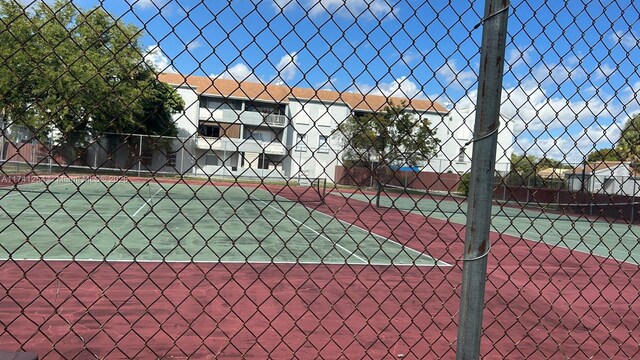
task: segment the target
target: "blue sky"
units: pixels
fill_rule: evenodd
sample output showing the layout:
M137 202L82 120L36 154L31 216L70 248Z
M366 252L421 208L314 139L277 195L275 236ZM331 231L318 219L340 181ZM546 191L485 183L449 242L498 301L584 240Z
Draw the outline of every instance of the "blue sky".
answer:
M482 27L472 29L480 20L485 2L394 0L235 0L231 2L216 0L107 0L101 5L124 21L145 28L144 45L151 53L148 58L159 67L185 74L231 77L298 86L426 98L460 106L472 105L475 101ZM509 119L515 136L513 148L516 152L577 162L593 148L609 146L616 141L625 120L639 110L640 75L638 70L640 28L638 8L630 1L601 1L601 3L526 1L514 1L511 5L507 43L502 113ZM83 7L99 4L98 0L75 1Z

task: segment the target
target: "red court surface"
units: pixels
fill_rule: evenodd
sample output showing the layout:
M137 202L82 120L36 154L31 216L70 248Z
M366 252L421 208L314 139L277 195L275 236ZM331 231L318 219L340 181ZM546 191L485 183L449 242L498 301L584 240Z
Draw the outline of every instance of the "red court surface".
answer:
M463 226L389 209L376 209L363 202L330 196L316 209L426 253L453 266L429 267L397 267L342 265L50 262L6 261L0 264L0 343L4 351L33 351L46 358L278 358L398 358L455 358L462 262ZM637 266L493 233L491 239L482 350L484 359L521 358L632 358L640 356L640 275ZM293 188L281 191L271 190L291 199L298 197Z

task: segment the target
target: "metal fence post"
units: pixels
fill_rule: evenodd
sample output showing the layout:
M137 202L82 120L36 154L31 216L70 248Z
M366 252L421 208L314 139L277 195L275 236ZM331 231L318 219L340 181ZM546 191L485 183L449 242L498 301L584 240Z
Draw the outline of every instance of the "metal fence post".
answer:
M457 347L457 360L478 359L480 355L480 343L482 331L482 318L488 254L490 249L489 235L490 231L493 181L499 124L504 60L509 0L486 0L482 22L483 28L481 58L478 85L478 92L473 144L473 153L466 227L460 308Z
M5 128L5 124L4 120L0 120L0 161L4 161L4 153L5 141L6 133Z
M142 152L143 140L141 135L139 135L140 139L139 144L139 151L138 156L139 154L138 163L137 176L140 177L141 175L141 170L142 156Z

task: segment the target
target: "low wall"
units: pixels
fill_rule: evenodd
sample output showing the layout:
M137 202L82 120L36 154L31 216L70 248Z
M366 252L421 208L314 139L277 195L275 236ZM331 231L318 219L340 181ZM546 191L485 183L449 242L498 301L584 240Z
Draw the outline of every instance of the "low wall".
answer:
M461 180L460 175L453 173L417 172L411 171L398 171L386 174L384 179L385 183L410 188L437 191L456 192ZM346 168L343 166L336 166L336 173L335 177L337 184L364 187L373 187L376 183L371 169L360 167Z
M541 206L562 212L604 218L615 221L622 221L630 223L640 223L640 201L640 197L636 197L623 195L612 195L579 191L572 191L564 189L559 190L523 187L509 187L502 185L498 185L494 190L494 198L503 201L509 201L521 203L524 208L532 205L537 207Z

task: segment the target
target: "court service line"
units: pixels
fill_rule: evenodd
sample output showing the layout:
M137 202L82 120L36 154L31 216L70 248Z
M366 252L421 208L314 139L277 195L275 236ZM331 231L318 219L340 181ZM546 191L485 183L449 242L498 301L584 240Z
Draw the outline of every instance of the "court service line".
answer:
M144 200L144 204L141 205L138 209L132 216L132 217L136 217L139 212L149 204L149 202L153 196L157 195L163 188L161 186L154 194L150 196L149 200L143 199Z
M288 214L275 207L274 206L259 199L255 199L270 207L278 212L282 214L291 220L301 225L310 230L321 237L330 242L335 246L340 248L347 252L361 261L369 265L369 261L357 255L353 252L346 248L338 244L324 235L296 219L292 217Z
M15 191L19 192L15 194L9 194L4 196L0 196L0 200L10 197L21 195L27 194L30 193L35 193L34 191L39 189L29 190L25 190L23 191L17 188L16 187ZM61 184L48 186L43 189L41 189L41 192L35 194L41 195L42 194L46 194L48 190L52 188L57 187L64 185L67 185L67 183L63 183Z
M327 261L322 259L318 261L298 261L276 260L271 261L255 260L181 260L127 259L90 258L20 258L14 257L10 258L4 257L0 257L0 261L22 261L37 262L41 261L50 262L98 262L121 263L163 263L170 264L174 263L179 264L263 264L267 265L271 264L278 265L320 265L318 264L335 265L364 266L370 265L375 266L407 266L430 267L432 265L422 265L410 263L400 264L385 262L355 263L349 263L345 258L345 261Z
M603 250L600 245L591 246L582 240L568 240L574 245L572 246L563 238L563 244L550 241L545 241L544 237L539 239L526 233L521 233L516 230L512 230L510 226L505 229L498 228L493 223L490 231L500 236L505 235L536 243L542 243L554 248L557 248L601 258L607 260L613 260L622 262L633 265L639 265L637 263L626 259L630 257L634 258L636 255L629 251L619 250L615 248L611 249L605 246ZM504 215L511 220L518 220L520 213L524 213L532 227L537 233L541 233L540 228L547 229L551 224L552 228L555 219L550 218L547 213L534 211L526 209L522 209L516 216ZM441 216L443 217L431 216L431 214L442 214L435 211L425 214L420 208L418 203L417 209L405 210L399 210L426 217L433 217L440 220L463 226L466 226L466 213L453 213L464 217L465 221L457 221L453 217ZM583 217L570 214L562 214L567 217L575 224L582 224L586 222L592 226L598 221L591 221ZM347 196L344 192L337 191L340 196L362 202L368 202L360 199ZM587 238L588 234L581 234L576 228L572 228L581 239ZM620 231L632 228L620 224ZM436 201L429 199L422 199L419 201L429 201L437 203ZM579 244L585 247L589 250L578 249ZM622 258L614 256L615 253L622 255ZM543 218L537 214L545 214ZM495 216L497 215L492 215L492 223ZM355 196L362 196L360 193ZM635 232L631 231L635 237Z
M348 227L354 227L358 229L382 240L399 246L403 249L409 250L421 256L426 257L433 260L437 263L441 263L441 266L453 266L453 265L433 257L396 241L374 233L359 226L355 224L349 223L336 217L333 217L321 211L316 211L322 214L333 219L336 219Z
M374 233L359 226L355 224L350 223L338 218L339 217L334 217L321 211L316 211L305 206L308 210L319 213L328 217L332 219L335 219L342 223L348 227L354 227L364 232L369 234L382 240L399 246L403 249L407 249L419 255L420 256L428 258L435 261L437 266L440 262L442 264L439 266L453 266L453 265L433 257L428 254L419 251L396 241Z

